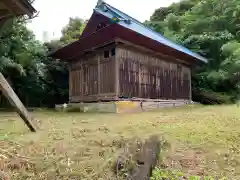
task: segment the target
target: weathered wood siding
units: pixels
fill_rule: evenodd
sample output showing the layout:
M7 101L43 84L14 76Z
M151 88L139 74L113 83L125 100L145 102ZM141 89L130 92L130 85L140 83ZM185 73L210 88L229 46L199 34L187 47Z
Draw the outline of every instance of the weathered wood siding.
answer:
M100 94L110 93L114 93L115 91L114 87L115 83L115 64L114 57L111 57L106 59L102 58L100 61Z
M69 64L69 94L70 102L88 102L109 100L107 101L116 100L120 97L131 98L158 99L163 99L176 100L178 99L191 100L191 72L189 67L179 62L171 62L164 59L164 56L154 55L154 53L145 52L136 48L122 45L117 46L117 48L111 45L90 53L74 61ZM104 56L105 51L109 51L109 57ZM112 49L115 49L114 55L110 54Z
M69 96L70 102L80 102L91 101L106 100L110 98L115 98L116 95L115 90L115 56L111 56L110 53L108 58L104 57L104 49L101 51L97 51L83 57L75 61L70 63L69 68Z
M191 99L191 83L190 68L182 64L164 61L164 59L162 59L149 53L145 53L137 50L137 49L121 46L117 47L117 58L119 62L119 96L126 97L132 97L154 99Z

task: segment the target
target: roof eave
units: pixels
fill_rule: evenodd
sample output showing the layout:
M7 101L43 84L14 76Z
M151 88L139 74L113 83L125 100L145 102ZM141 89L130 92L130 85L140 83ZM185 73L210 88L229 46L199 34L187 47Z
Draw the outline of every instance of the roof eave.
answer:
M202 57L198 58L195 58L198 60L203 63L207 63L208 61L206 58Z
M26 0L22 0L18 1L19 0L14 0L17 5L21 8L24 13L25 14L26 14L31 17L32 15L33 17L33 14L37 12L35 8L32 6L30 2Z
M30 2L26 0L2 0L5 5L7 8L10 14L14 15L12 16L17 16L28 15L29 17L33 16L34 13L36 13L36 9L32 6Z

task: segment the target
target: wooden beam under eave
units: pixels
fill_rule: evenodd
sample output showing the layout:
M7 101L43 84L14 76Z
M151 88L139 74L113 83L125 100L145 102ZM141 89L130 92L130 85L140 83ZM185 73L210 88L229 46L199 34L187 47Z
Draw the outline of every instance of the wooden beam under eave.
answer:
M5 16L11 14L9 11L10 10L4 9L0 9L0 16Z
M32 16L36 11L27 0L1 0L4 4L11 14L18 16L25 15L25 14L29 16Z
M3 19L8 18L14 16L6 9L0 9L0 19Z
M29 15L27 16L32 16L36 11L32 6L27 0L10 0L12 1L21 9L23 13Z
M9 101L11 105L15 108L17 112L24 121L28 127L32 132L36 132L37 128L36 124L33 123L33 119L30 115L27 110L22 103L11 87L2 74L1 72L0 75L0 89L4 95Z

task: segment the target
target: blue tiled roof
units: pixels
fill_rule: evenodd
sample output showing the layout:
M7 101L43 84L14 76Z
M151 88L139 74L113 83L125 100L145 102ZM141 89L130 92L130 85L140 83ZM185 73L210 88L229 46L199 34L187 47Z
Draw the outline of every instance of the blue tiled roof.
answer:
M99 13L111 19L115 17L119 18L121 20L117 23L124 27L132 30L138 33L157 41L160 43L170 47L184 53L196 58L204 62L207 62L207 59L203 57L196 53L195 53L188 49L182 46L171 41L160 34L154 31L147 27L137 20L124 13L117 9L104 2L100 3L102 4L98 4L94 10Z

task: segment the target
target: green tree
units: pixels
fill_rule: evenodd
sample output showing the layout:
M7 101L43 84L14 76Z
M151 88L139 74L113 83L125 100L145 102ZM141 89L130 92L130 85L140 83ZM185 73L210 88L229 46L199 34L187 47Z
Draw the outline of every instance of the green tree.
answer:
M41 104L40 101L44 92L44 86L39 80L43 73L42 59L46 57L46 50L41 44L41 43L35 40L33 33L26 28L26 23L15 19L11 20L13 21L8 22L8 27L1 32L1 36L0 51L1 55L0 60L0 70L5 76L15 91L23 102L28 105L33 105L33 106Z
M231 0L227 1L223 0L184 0L166 7L157 9L146 23L148 25L165 36L175 41L204 56L208 59L208 64L194 71L193 76L193 88L194 92L206 92L209 94L219 93L227 95L233 99L237 98L239 83L237 80L239 76L240 67L239 66L240 50L238 50L240 38L240 1L236 0ZM204 98L202 95L200 98Z
M61 36L60 41L64 43L65 44L71 43L72 42L78 39L83 31L85 27L86 23L85 21L80 18L76 18L78 17L74 18L70 18L69 21L69 22L62 30L62 38Z
M45 68L45 75L43 80L47 85L47 93L50 98L47 103L49 107L54 107L55 104L62 104L68 102L68 69L67 64L66 62L62 62L54 59L49 58L45 58L44 60ZM47 48L49 53L50 52L55 51L63 46L63 43L58 40L54 40L44 44Z
M49 53L56 50L77 39L82 32L86 22L78 18L71 18L68 25L65 26L62 31L63 35L59 40L54 40L44 44L36 40L33 33L26 26L26 21L14 19L7 23L5 28L0 31L1 42L0 45L0 72L2 72L24 104L28 106L43 106L54 107L54 105L64 103L68 101L68 68L66 63L55 60L48 57ZM0 102L0 106L6 106L5 100L1 95Z

